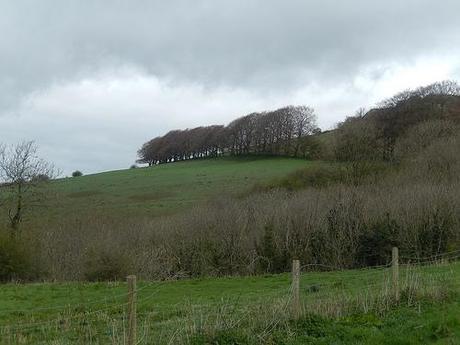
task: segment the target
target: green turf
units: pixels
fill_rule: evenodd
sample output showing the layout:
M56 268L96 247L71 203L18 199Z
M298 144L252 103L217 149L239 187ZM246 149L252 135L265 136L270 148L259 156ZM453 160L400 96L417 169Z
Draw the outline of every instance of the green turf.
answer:
M460 344L460 301L457 290L460 279L460 264L445 264L440 266L418 268L414 270L401 269L402 296L399 305L394 305L384 310L370 306L373 294L380 295L388 286L388 280L391 276L389 269L359 270L324 273L304 272L301 277L301 298L305 306L305 315L299 320L283 319L281 315L289 312L290 274L251 277L185 280L165 282L139 282L138 287L138 305L139 333L144 334L142 343L147 344L181 343L184 338L194 344L362 344ZM116 341L122 336L125 322L126 283L7 284L0 287L0 334L5 342L27 344L58 344L91 343L95 344L122 343ZM433 300L427 297L409 298L403 283L409 279L419 285L450 292L441 300ZM351 310L335 317L325 315L319 316L313 306L330 301L340 302L357 300ZM178 330L182 336L175 335Z
M248 157L238 158L224 157L224 158L201 160L173 163L147 168L141 168L108 172L73 178L67 178L53 181L49 188L54 193L48 193L46 212L50 212L61 217L69 213L90 211L104 213L110 216L117 215L151 215L155 216L171 213L191 206L217 196L228 195L236 195L247 190L255 184L268 181L272 179L282 177L292 172L310 165L322 163L296 159L277 157Z

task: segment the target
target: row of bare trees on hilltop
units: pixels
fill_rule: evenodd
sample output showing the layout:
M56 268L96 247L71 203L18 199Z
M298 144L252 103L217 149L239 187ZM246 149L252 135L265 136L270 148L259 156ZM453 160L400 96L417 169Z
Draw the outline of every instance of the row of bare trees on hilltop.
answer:
M300 139L319 131L316 122L316 118L313 108L305 106L288 106L272 111L254 113L238 118L226 126L220 125L215 125L182 130L173 130L162 136L154 138L144 144L138 152L138 162L151 165L198 158L215 157L227 153L234 155L260 154L298 156L302 154L302 147Z

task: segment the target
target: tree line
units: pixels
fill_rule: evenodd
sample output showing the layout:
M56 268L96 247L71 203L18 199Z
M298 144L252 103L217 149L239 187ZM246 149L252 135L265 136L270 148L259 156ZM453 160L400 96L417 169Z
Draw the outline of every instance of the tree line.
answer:
M301 139L320 131L316 124L316 117L313 108L305 106L287 106L273 111L257 112L238 118L226 126L220 125L205 126L182 130L173 130L164 135L152 139L143 144L138 151L138 163L153 165L172 162L199 158L216 157L225 154L238 155L257 154L299 156L304 154L305 148Z

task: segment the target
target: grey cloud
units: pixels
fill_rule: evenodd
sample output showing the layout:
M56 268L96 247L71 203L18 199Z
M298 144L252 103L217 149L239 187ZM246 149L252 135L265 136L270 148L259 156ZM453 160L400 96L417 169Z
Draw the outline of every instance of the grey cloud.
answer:
M3 105L11 104L15 96L21 96L52 81L77 77L107 66L127 63L140 66L153 75L181 80L191 80L208 85L233 85L259 89L280 89L295 87L309 80L323 80L332 84L352 76L364 65L381 61L409 59L422 53L432 53L460 45L460 33L457 16L460 11L460 2L453 0L440 2L431 0L385 1L354 0L350 1L329 0L321 1L292 0L288 1L247 0L219 1L92 1L70 0L19 1L3 2L0 6L0 46L3 52L0 56L0 85Z

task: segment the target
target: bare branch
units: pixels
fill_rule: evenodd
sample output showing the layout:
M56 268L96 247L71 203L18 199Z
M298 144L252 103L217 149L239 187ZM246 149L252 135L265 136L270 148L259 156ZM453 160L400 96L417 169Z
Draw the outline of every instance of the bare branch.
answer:
M0 145L0 169L1 193L1 205L8 205L7 213L13 230L17 231L22 220L25 207L28 206L27 199L32 195L36 195L36 187L56 177L59 174L55 167L51 164L38 157L36 144L32 141L25 141L15 145L10 146Z

